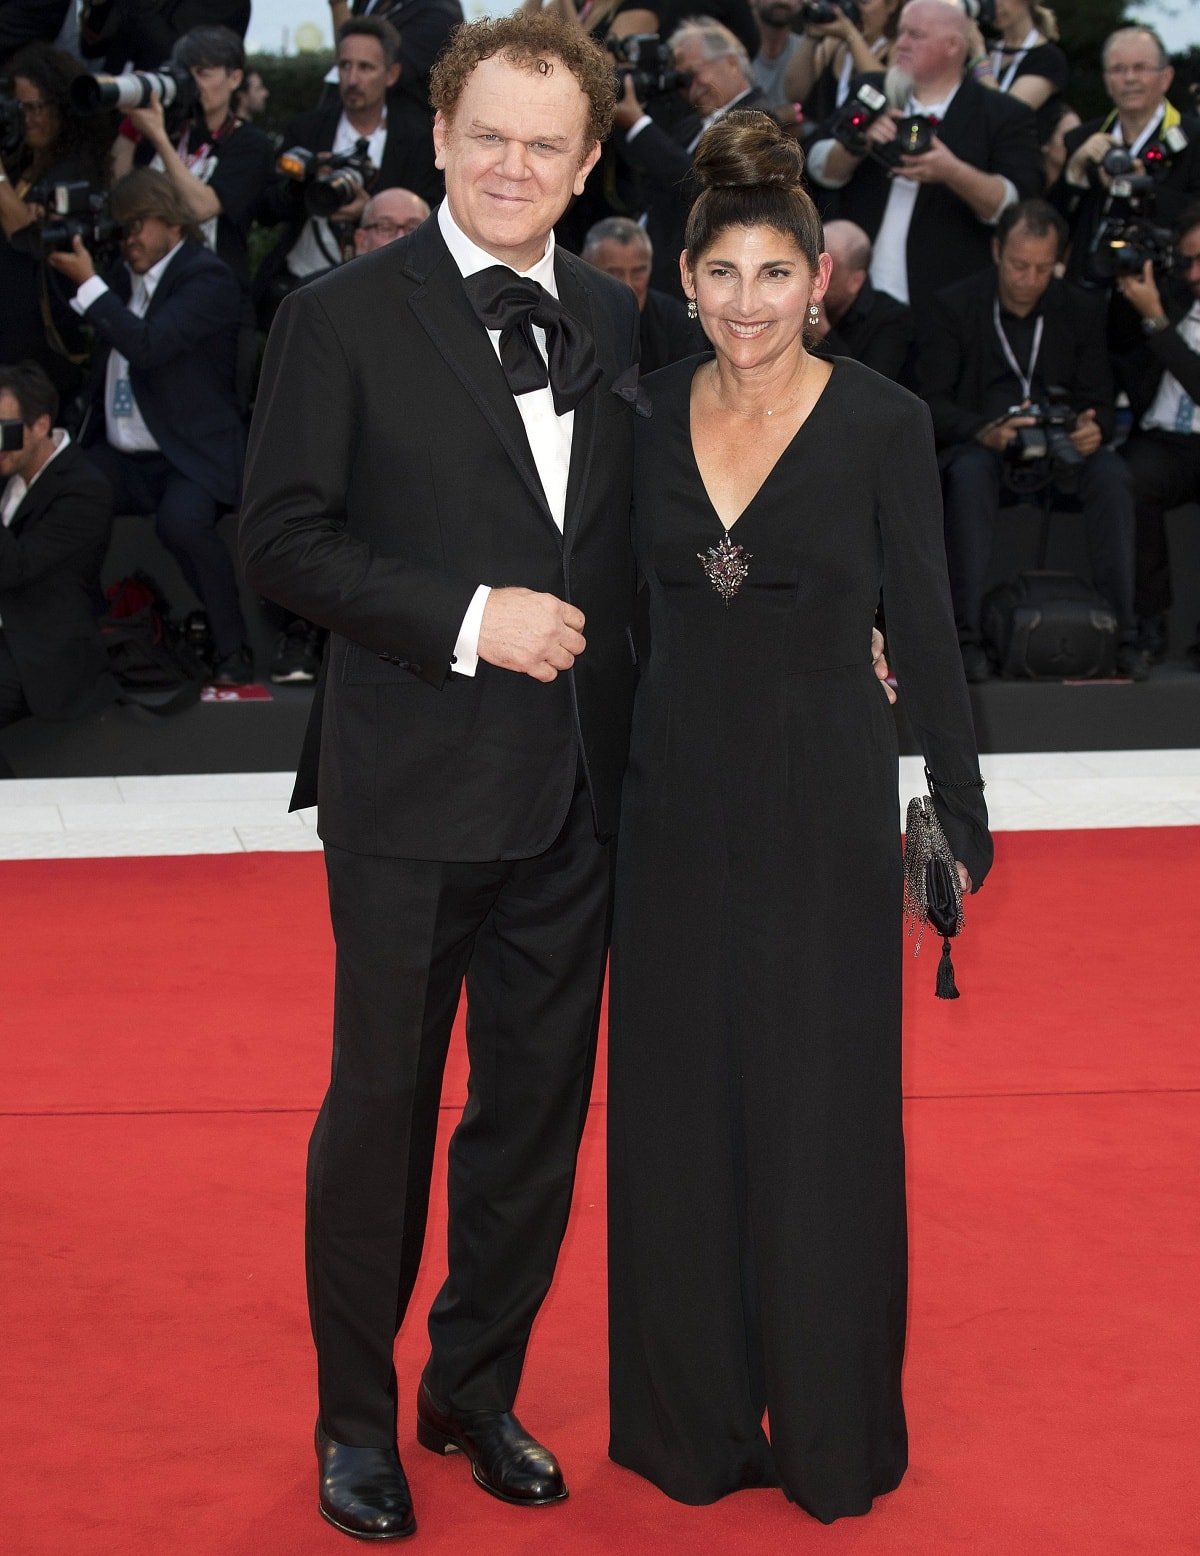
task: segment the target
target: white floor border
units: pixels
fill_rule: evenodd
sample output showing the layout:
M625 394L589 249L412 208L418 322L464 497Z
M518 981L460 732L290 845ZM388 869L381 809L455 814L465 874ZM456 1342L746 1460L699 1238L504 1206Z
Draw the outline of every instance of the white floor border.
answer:
M0 783L0 859L206 854L320 849L315 810L287 814L292 774L268 773L10 780ZM998 754L982 758L992 824L997 831L1200 825L1200 748L1138 751ZM920 758L901 759L900 790L902 806L923 787Z

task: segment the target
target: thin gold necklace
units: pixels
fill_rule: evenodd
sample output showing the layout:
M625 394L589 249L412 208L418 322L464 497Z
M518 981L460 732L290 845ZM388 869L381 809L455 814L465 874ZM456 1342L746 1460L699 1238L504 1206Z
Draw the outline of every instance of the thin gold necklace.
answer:
M721 394L719 369L715 360L712 365L714 370L713 379L714 395L723 408L745 419L752 419L763 415L770 418L792 407L799 399L804 386L807 368L810 358L805 354L798 378L797 387L788 399L766 411L758 410L745 411L729 404Z

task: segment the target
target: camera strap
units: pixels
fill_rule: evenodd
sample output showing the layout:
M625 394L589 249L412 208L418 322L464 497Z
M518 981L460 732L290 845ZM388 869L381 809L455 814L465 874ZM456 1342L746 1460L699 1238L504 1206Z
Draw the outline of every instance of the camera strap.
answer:
M1040 35L1038 28L1034 27L1029 31L1021 44L1013 51L1001 44L995 49L992 56L992 68L1000 93L1007 93L1011 87L1026 53L1035 45ZM1011 64L1001 79L1000 74L1004 59L1011 56Z
M1032 400L1032 384L1041 347L1044 330L1044 316L1039 312L1035 323L1032 347L1027 371L1023 372L1019 365L1014 352L1001 324L998 295L993 302L993 320L995 332L1006 360L1021 386L1022 402Z

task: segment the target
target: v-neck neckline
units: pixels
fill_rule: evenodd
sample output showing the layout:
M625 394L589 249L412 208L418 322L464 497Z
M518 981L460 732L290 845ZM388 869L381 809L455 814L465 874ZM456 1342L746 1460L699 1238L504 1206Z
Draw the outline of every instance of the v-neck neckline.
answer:
M709 492L696 453L696 446L692 431L691 402L695 377L714 357L708 357L695 370L688 384L684 413L687 446L693 469L708 506L722 532L729 536L756 504L782 462L787 456L804 430L810 425L825 400L838 371L836 359L829 360L830 374L808 413L784 446L756 489L737 516L729 525L725 524Z

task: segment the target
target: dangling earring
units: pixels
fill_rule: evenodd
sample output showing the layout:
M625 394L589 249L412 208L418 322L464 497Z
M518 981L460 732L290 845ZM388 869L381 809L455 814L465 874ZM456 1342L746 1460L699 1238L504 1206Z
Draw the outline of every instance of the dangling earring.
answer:
M810 303L808 311L808 319L810 326L814 327L819 323L820 315L818 307L814 304Z
M698 306L695 296L688 298L687 307L687 315L690 321L695 321L698 317Z

